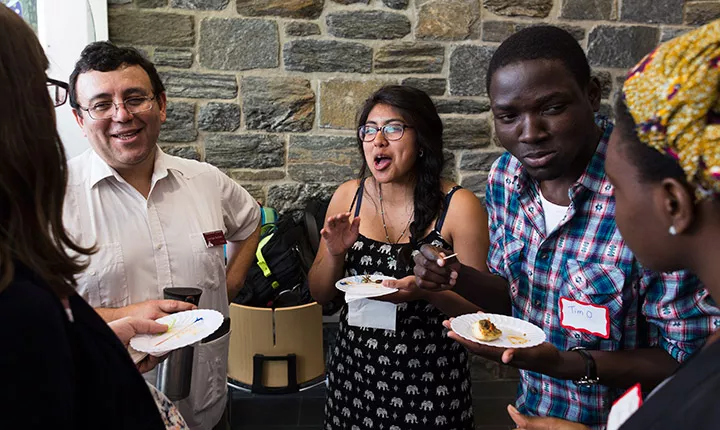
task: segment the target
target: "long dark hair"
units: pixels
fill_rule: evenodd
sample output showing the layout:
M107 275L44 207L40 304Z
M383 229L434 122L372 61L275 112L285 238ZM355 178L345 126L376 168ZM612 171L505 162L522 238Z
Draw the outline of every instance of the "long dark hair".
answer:
M414 219L409 229L411 242L414 246L441 211L444 199L441 184L441 173L444 165L443 142L442 138L443 130L443 125L433 102L425 92L409 86L392 85L383 87L378 90L366 100L358 119L358 127L364 125L373 107L379 104L384 104L392 107L401 113L407 124L412 127L416 134L416 140L418 155L413 170L416 180L416 185L414 191ZM358 136L357 141L363 163L358 176L362 179L367 175L368 167L364 155L362 140Z
M28 269L45 282L61 299L74 293L75 276L87 267L69 255L67 249L86 256L91 250L79 247L70 239L63 227L62 214L67 177L66 157L56 128L54 106L48 94L45 71L48 66L48 61L32 29L14 12L0 4L0 111L0 293L12 282L18 263Z

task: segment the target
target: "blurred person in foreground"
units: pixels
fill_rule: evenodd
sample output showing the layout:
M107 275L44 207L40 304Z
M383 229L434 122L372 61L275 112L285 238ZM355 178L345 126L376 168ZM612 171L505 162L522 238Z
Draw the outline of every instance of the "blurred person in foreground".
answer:
M63 199L67 177L65 153L56 130L53 102L61 105L66 95L64 84L47 78L48 61L32 29L17 14L0 4L0 343L2 350L0 354L0 427L10 429L166 429L149 389L125 348L131 337L140 333L158 333L168 330L166 326L147 319L126 318L115 321L109 327L100 317L75 291L75 277L85 267L68 253L90 255L93 247L80 247L70 239L62 224ZM151 358L139 363L139 371L150 370L158 361ZM56 96L54 101L49 95L48 89Z

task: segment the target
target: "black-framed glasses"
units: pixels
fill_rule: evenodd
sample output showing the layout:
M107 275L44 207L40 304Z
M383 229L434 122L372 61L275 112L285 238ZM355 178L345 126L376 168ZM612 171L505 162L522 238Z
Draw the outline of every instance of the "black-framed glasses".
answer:
M119 103L115 103L111 101L105 101L97 102L88 107L79 106L80 109L87 112L92 119L99 120L109 119L113 117L121 105L131 114L135 114L145 112L151 110L156 96L134 96L126 99Z
M405 129L413 127L403 124L387 124L381 127L370 125L363 125L358 128L358 135L361 140L365 142L370 142L374 140L379 132L381 132L386 140L391 141L395 141L400 139L403 137Z
M55 107L58 107L64 104L67 100L69 87L67 83L53 79L47 77L46 82L48 93L50 97L53 102Z

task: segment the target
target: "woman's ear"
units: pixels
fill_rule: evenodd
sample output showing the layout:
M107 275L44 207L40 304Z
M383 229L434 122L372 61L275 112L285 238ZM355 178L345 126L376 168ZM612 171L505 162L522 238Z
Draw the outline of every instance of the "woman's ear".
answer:
M686 233L691 229L696 218L696 211L694 195L685 183L673 178L666 178L661 182L663 211L668 223L668 229L673 228L674 234L681 234Z

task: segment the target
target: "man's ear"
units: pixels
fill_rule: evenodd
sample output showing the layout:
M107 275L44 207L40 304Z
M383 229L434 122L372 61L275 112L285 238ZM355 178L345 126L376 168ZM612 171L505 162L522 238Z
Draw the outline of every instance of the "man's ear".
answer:
M677 235L686 233L692 228L697 216L695 204L694 195L685 183L673 178L665 178L661 183L661 189L662 209L668 223L668 227L673 226Z
M602 96L602 86L598 78L594 76L592 76L588 84L587 91L587 95L592 107L594 112L596 112L599 110Z
M167 116L166 110L167 104L166 92L163 92L157 96L157 100L159 107L161 115L161 123L165 123Z
M87 137L87 135L84 130L84 124L85 120L82 112L78 112L78 110L76 109L72 109L72 112L75 119L77 123L83 131L84 136Z

